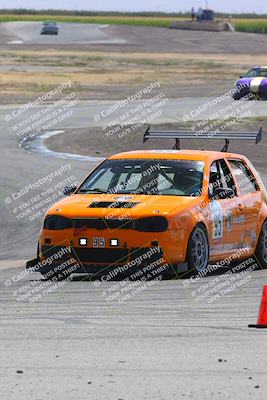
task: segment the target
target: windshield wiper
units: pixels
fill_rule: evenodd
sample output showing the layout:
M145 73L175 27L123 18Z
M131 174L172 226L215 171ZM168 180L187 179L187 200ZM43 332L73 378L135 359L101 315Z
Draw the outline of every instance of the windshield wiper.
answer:
M106 191L99 188L94 188L96 189L80 189L79 192L82 193L107 193Z

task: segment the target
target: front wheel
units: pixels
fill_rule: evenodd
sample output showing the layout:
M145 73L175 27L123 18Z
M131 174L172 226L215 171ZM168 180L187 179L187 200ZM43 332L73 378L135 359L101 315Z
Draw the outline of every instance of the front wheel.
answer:
M249 94L250 91L249 88L244 88L241 86L236 86L233 91L233 92L232 96L234 100L239 100L243 98L244 97Z
M264 268L262 269L267 269L267 219L263 224L259 238L256 250L255 252L255 256L256 260L260 267Z
M207 232L204 226L200 225L195 227L190 236L188 248L187 261L188 259L188 273L193 272L191 273L203 271L208 266L209 256L209 248L208 237Z

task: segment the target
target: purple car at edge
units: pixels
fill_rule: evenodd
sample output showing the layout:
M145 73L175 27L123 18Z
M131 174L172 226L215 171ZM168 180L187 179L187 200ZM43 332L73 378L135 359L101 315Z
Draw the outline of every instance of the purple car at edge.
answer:
M236 81L234 90L233 91L233 97L236 101L248 95L248 98L267 99L267 67L254 67L249 70L246 74L240 77L240 79Z

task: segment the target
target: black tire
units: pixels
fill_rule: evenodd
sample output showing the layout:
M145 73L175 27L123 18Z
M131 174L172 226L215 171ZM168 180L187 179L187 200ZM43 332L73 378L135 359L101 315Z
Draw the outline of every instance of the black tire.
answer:
M234 100L239 100L249 94L249 90L248 88L244 88L237 86L234 90L232 96Z
M267 219L263 224L259 238L257 246L255 253L255 258L260 268L267 269Z
M207 231L204 225L200 224L195 227L190 236L189 240L187 253L188 271L189 275L195 274L201 271L205 270L208 265L209 259L209 244Z

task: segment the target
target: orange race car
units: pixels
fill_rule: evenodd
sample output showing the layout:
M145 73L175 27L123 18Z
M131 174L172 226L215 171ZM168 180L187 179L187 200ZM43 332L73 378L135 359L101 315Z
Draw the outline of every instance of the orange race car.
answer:
M159 265L159 261L169 266L177 273L187 273L192 270L203 271L209 263L213 264L227 258L231 260L244 259L255 256L262 267L267 268L267 198L264 186L258 174L246 157L228 152L229 140L255 140L257 144L262 138L262 129L256 133L208 133L199 135L186 132L161 132L148 129L144 136L144 141L151 139L175 139L176 143L174 150L131 151L113 155L99 165L82 183L78 188L65 188L66 197L52 206L46 214L39 238L37 259L27 262L27 268L34 268L49 278L67 270L66 276L75 273L97 274L101 271L113 270L120 266L127 266L130 271L137 270L144 265ZM208 139L225 139L225 145L222 151L180 150L180 142L181 138ZM70 258L73 264L70 268Z

